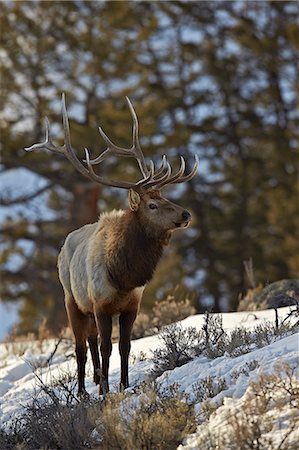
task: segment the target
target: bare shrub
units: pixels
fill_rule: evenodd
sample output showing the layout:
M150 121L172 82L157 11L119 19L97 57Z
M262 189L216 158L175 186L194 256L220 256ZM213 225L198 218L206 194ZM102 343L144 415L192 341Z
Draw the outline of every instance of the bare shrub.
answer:
M279 338L292 333L296 332L298 328L298 324L294 324L290 321L284 321L277 327L269 321L265 321L264 323L258 325L253 329L252 334L252 338L255 344L258 348L268 345L273 342Z
M286 335L291 334L297 331L298 325L293 323L289 320L284 320L277 328L275 324L268 321L259 324L251 330L246 330L245 328L239 327L233 330L229 333L223 330L221 316L213 315L207 313L205 319L205 323L203 327L205 338L205 347L203 354L211 358L222 356L226 353L232 357L236 357L248 353L254 349L263 347ZM285 317L289 319L290 314Z
M16 335L13 330L6 338L4 344L5 351L9 354L12 354L22 356L30 347L30 350L36 348L38 351L40 353L44 351L43 344L44 341L40 341L36 340L36 336L32 333L28 333L27 335L21 335L23 336Z
M295 448L293 443L289 442L292 433L299 424L299 421L296 409L299 407L299 385L294 376L294 369L287 364L276 365L275 374L262 374L259 378L257 382L250 382L251 391L242 406L238 414L232 414L228 423L229 429L229 436L226 436L223 443L226 447L235 448L237 443L245 449L250 448L273 449L286 449ZM281 433L279 440L272 438L272 432L275 425L275 418L274 409L281 413L284 409L288 416L289 426L285 431ZM235 446L231 446L231 439L235 442ZM288 412L286 406L290 408Z
M60 371L59 377L52 379L49 385L45 384L39 376L35 372L35 377L37 380L37 384L43 392L50 396L54 403L62 402L68 405L80 403L78 397L76 393L77 389L77 375L75 371L72 372L68 371Z
M252 332L254 341L255 341L256 346L260 348L270 344L273 340L273 339L276 334L276 330L275 326L268 321L265 321L265 322L256 326ZM283 330L282 335L285 334L285 330Z
M298 327L294 325L290 322L286 322L277 329L275 324L268 321L259 324L252 330L247 330L243 328L239 328L232 330L225 343L226 344L220 348L231 356L236 357L248 353L253 350L270 344L280 338L297 331Z
M124 394L110 394L102 410L97 431L101 437L100 448L111 450L154 449L161 450L173 450L180 444L186 435L195 431L196 427L195 413L193 407L187 404L181 394L176 391L172 391L172 396L162 395L154 388L147 386L139 397L137 402L133 402L131 397L129 397ZM122 395L122 401L120 402L120 395Z
M236 357L269 344L282 337L297 331L298 326L294 325L289 321L284 322L277 330L276 325L269 322L257 325L253 330L247 330L243 328L237 328L228 333L223 328L221 315L212 314L207 312L205 316L205 321L201 331L197 331L192 327L185 329L180 325L173 324L164 328L160 336L161 347L154 351L153 358L154 365L153 374L156 377L160 376L165 370L171 370L188 362L200 354L212 359L222 356L226 354L232 357Z
M249 373L259 367L259 364L257 360L253 360L246 363L241 367L238 369L233 370L231 373L231 378L237 380L241 374L242 375L249 376Z
M10 355L12 354L22 356L28 351L33 355L46 355L49 351L49 344L48 331L43 331L38 335L29 332L27 335L18 335L13 332L7 337L4 343L4 351ZM51 363L52 360L56 353L62 354L68 358L75 357L73 341L73 336L70 328L66 327L61 332L59 336L55 338L51 338L51 343L53 343L54 348L48 358L41 357L39 362L37 358L35 362L37 366L45 366ZM42 325L42 331L44 326Z
M204 347L203 354L210 358L216 358L223 355L226 350L228 337L226 332L224 331L222 321L222 316L217 314L212 314L206 311L205 316L205 321L203 327L203 336L204 342L201 344L205 346Z
M214 397L227 388L227 384L224 378L220 377L211 376L207 376L193 384L192 387L195 398L195 403L201 402Z
M231 356L236 357L242 354L246 354L252 350L253 340L252 332L243 328L239 327L233 330L232 330L229 336L226 341L226 352Z
M161 375L164 371L173 369L180 366L184 365L195 357L197 353L200 341L200 335L195 328L190 327L184 329L180 324L173 324L164 328L159 336L162 346L154 351L153 358L154 365L153 374L157 376Z
M146 361L148 358L146 354L142 351L141 351L136 354L132 353L131 353L129 357L130 359L130 363L133 364L137 364L135 363Z
M49 339L57 337L57 335L55 335L50 331L48 327L46 318L43 318L36 332L32 332L25 334L20 334L18 331L18 325L14 326L10 332L5 339L5 345L16 354L23 354L27 349L28 343L35 342L35 347L41 351L43 351L46 346Z

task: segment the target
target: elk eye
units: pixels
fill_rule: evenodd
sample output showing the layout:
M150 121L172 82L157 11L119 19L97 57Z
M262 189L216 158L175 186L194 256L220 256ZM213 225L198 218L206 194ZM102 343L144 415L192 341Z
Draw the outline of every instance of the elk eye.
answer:
M149 203L149 208L153 210L153 209L157 209L157 205L154 203Z

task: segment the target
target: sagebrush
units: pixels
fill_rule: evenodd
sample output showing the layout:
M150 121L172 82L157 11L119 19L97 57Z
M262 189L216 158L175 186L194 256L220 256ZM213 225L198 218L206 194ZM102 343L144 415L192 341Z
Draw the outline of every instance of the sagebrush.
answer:
M236 357L250 352L255 349L263 347L286 335L294 333L298 330L298 322L293 323L291 320L283 320L278 327L274 324L268 321L258 325L251 330L239 327L229 332L224 330L221 315L215 314L210 314L208 311L205 315L205 320L202 329L196 330L194 327L184 328L179 324L173 324L163 328L160 336L161 346L153 352L153 359L154 367L152 373L155 377L159 376L167 370L171 370L184 364L201 354L209 358L214 359L226 354L232 357ZM288 319L292 318L292 314L288 314ZM297 309L293 310L297 315Z
M237 400L238 406L221 415L221 408L211 412L209 421L198 427L196 438L193 441L192 446L204 450L213 450L217 449L230 450L294 450L298 448L298 436L299 418L298 414L299 402L299 383L295 375L295 368L286 363L282 362L276 364L274 374L261 374L256 382L251 381L246 393L241 399ZM217 415L224 424L219 432L218 428L213 421L213 413Z

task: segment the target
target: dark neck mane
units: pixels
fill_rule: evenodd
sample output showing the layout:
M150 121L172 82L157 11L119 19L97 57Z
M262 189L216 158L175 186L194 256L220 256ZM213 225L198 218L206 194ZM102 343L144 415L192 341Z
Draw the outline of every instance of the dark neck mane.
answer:
M107 238L109 241L106 264L109 280L114 287L121 291L128 291L145 284L150 281L153 276L156 267L163 253L163 247L169 238L167 233L158 234L148 226L144 226L139 219L137 214L127 210L125 214L120 220L117 229L113 231L113 236Z

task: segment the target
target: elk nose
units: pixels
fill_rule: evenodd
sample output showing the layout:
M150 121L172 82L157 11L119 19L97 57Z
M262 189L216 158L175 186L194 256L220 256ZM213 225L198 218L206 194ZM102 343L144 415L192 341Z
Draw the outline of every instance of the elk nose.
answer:
M191 214L186 210L182 212L182 216L183 220L188 221L192 220L191 219Z

